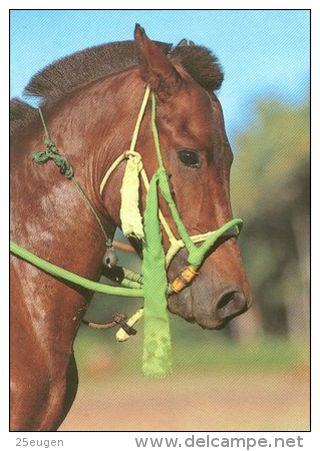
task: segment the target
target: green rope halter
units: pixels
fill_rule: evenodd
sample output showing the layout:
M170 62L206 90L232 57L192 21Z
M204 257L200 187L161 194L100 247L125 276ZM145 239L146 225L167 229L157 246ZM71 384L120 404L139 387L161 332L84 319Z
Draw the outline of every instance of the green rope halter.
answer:
M168 284L166 270L175 254L185 246L188 253L188 263L194 272L198 270L208 255L213 251L218 239L222 237L238 236L242 226L242 220L238 218L232 219L214 231L194 236L189 235L182 221L171 193L167 173L163 163L159 136L156 121L156 95L151 92L151 128L159 167L152 177L150 183L143 167L141 156L135 149L138 135L151 91L147 85L132 138L130 149L119 156L106 172L101 182L100 189L101 195L110 175L122 161L127 160L128 170L124 177L121 190L121 206L129 206L128 197L134 200L133 219L126 216L127 208L122 208L122 220L128 225L127 234L137 235L137 230L142 239L143 247L142 276L125 269L121 287L116 287L91 281L44 260L11 241L9 250L14 254L57 278L70 282L90 290L112 295L144 298L144 332L143 371L145 375L160 377L170 374L172 370L170 329L167 311L167 297L173 292L172 285ZM74 175L72 167L59 152L49 135L41 110L39 110L45 133L45 150L34 153L32 159L40 165L52 160L68 179L72 180L84 201L95 217L108 243L110 239L107 236L99 217L92 204ZM180 238L175 237L159 208L159 198L161 194L168 206ZM132 193L132 187L137 192L139 188L139 174L147 191L146 202L142 223L136 193ZM161 226L169 238L170 246L166 256L163 248ZM142 316L141 308L127 321L130 326ZM117 335L118 341L123 341L127 338L121 328ZM135 177L135 182L131 180L130 174ZM202 242L200 246L195 245Z
M110 244L110 239L107 235L99 217L94 208L92 204L81 185L75 178L74 171L71 165L64 156L60 154L58 149L54 143L51 138L44 119L43 114L40 108L38 108L39 114L44 128L45 134L44 145L45 143L45 149L41 151L36 152L32 154L32 160L36 163L41 165L51 161L59 168L61 174L65 175L66 179L72 180L81 197L82 197L87 206L94 216L104 236L105 240L108 245Z

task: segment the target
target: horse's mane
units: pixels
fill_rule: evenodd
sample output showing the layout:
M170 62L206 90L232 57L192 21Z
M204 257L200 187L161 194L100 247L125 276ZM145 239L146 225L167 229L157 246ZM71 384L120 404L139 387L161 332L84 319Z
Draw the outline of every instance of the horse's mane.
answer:
M135 41L121 41L92 47L75 53L59 60L49 65L33 76L23 92L25 96L38 97L43 108L56 102L79 87L99 79L104 76L111 75L138 65L138 57ZM187 71L202 87L210 92L219 88L223 80L223 73L216 57L207 48L189 43L184 39L175 47L171 44L155 42L172 61L180 63ZM10 117L11 129L13 133L19 128L29 124L34 118L37 110L25 102L15 98L10 103Z

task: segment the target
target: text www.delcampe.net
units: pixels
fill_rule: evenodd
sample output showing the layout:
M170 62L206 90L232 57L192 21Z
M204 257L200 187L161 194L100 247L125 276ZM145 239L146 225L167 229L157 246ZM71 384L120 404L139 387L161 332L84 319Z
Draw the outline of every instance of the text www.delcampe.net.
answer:
M184 438L178 437L134 437L135 444L137 448L212 448L236 448L248 450L255 448L286 448L303 447L303 437L299 436L293 437L272 437L268 438L262 437L257 438L253 437L219 437L212 435L199 436L193 434Z

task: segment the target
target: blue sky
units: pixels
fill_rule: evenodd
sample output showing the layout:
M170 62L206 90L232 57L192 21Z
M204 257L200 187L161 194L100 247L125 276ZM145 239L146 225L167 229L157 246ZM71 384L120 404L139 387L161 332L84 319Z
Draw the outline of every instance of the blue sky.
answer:
M192 39L195 43L209 47L219 58L225 73L225 80L218 94L224 110L226 125L231 141L236 131L246 126L254 117L253 108L254 100L261 97L276 96L287 102L300 102L306 97L309 83L309 12L302 10L246 10L198 10L194 11L180 10L119 10L115 11L101 10L96 11L84 10L16 10L11 12L11 95L21 97L23 89L33 74L54 60L81 49L103 43L119 40L132 39L135 22L141 23L151 39L177 44L182 38Z

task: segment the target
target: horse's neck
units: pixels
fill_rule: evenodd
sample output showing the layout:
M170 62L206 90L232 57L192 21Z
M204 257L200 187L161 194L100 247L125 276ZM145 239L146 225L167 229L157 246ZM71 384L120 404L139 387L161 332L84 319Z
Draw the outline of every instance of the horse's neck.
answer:
M86 276L97 277L104 248L105 239L94 216L77 190L73 182L62 176L51 160L43 165L38 165L31 160L31 153L43 147L43 129L39 127L36 134L19 145L29 148L19 159L19 164L13 165L13 191L12 195L13 215L12 219L13 239L31 251L70 270ZM47 113L45 119L52 139L61 153L73 167L76 178L80 183L101 219L108 235L112 235L115 227L114 219L107 212L99 193L99 183L105 171L119 154L126 148L131 132L126 133L128 116L128 97L126 103L119 89L110 91L111 85L117 83L121 85L118 80L112 79L105 81L101 81L77 94L66 98ZM114 211L119 211L119 191L106 188L105 193Z

